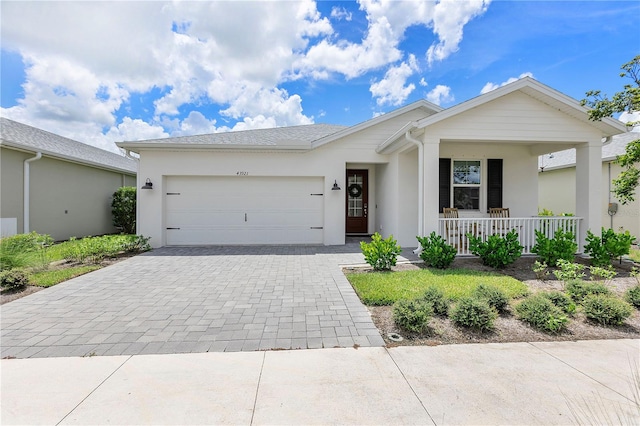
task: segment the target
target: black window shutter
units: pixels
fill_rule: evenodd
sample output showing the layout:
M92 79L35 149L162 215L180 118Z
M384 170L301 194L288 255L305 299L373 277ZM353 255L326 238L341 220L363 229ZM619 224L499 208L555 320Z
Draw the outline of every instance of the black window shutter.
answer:
M443 208L451 206L451 191L450 187L451 183L451 159L447 158L439 158L439 212L442 213L443 212Z
M487 208L498 208L503 207L502 193L503 179L503 159L487 159Z

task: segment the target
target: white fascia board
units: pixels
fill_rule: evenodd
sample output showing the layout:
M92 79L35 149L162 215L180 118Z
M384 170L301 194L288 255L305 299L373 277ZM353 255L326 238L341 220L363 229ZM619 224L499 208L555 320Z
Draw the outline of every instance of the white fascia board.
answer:
M343 138L372 126L379 124L403 114L416 109L423 108L432 111L437 114L444 110L442 107L425 100L420 100L400 108L363 122L350 127L312 142L312 148L316 148L341 138Z
M187 144L165 143L150 143L128 142L116 142L116 145L121 148L126 149L139 154L141 150L151 149L156 150L196 150L200 151L217 150L233 150L256 151L279 151L283 150L290 151L307 151L311 149L308 142L300 143L288 143L265 145L237 144Z
M398 144L396 142L405 136L406 132L416 127L417 122L411 121L406 124L376 148L376 153L381 154L388 154L393 152L402 147Z
M136 175L138 171L130 171L132 170L109 166L104 164L81 159L64 155L41 149L5 141L4 140L0 142L0 146L19 151L30 153L34 153L41 152L43 156L55 159L91 167L114 172Z
M593 126L598 128L607 136L623 133L627 131L626 125L618 120L609 117L604 118L600 121L592 121L588 120L588 109L584 107L576 100L530 77L525 77L514 82L476 97L436 114L418 121L417 128L423 128L482 105L513 92L521 90L525 88L529 88L547 97L555 100L574 110L585 117L585 121Z

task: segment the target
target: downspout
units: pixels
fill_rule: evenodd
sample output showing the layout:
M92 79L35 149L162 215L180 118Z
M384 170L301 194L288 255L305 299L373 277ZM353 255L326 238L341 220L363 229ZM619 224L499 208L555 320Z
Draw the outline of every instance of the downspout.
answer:
M608 205L610 206L612 201L611 192L611 183L612 185L611 178L611 162L608 162ZM610 229L613 229L613 215L609 210L610 222Z
M424 223L423 219L424 211L424 161L423 154L424 146L422 142L412 137L411 132L412 128L415 128L415 124L405 132L405 138L418 147L418 180L419 178L418 187L418 236L424 236L423 227ZM413 252L417 254L421 252L423 246L419 245Z
M24 186L23 189L23 233L26 234L30 232L30 163L38 160L42 158L42 152L37 152L35 156L31 158L24 160L23 181Z

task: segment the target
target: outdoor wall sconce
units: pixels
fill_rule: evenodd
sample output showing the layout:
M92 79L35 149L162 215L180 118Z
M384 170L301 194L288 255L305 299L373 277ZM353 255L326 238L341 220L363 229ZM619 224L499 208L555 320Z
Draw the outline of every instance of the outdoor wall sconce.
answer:
M145 182L145 185L140 188L142 189L153 189L153 185L149 178L147 178Z
M341 189L338 184L336 179L335 181L334 179L334 183L332 189L332 190L337 191L341 190Z

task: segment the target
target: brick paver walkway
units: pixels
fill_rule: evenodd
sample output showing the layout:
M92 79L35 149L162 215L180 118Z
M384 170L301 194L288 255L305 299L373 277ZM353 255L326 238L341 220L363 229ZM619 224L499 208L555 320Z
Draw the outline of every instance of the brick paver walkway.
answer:
M35 357L139 354L228 351L365 346L380 346L384 344L367 311L340 270L339 264L363 263L363 258L356 243L337 247L306 247L302 246L260 247L200 247L162 248L123 261L1 306L1 357Z

